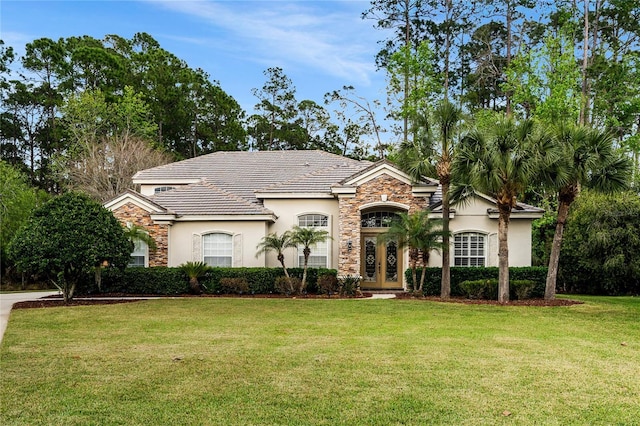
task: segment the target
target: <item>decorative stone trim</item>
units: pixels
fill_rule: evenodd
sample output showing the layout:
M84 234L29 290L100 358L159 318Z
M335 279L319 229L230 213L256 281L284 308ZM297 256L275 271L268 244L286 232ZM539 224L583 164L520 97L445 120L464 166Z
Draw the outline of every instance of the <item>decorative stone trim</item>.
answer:
M339 197L339 258L338 275L360 275L360 268L361 248L360 244L361 228L360 224L361 216L361 207L368 205L378 208L388 207L398 209L398 206L408 206L410 213L428 208L428 198L423 196L414 196L412 185L406 183L385 173L361 184L356 188L354 197ZM352 241L350 251L348 241Z
M149 266L168 266L168 224L158 224L153 221L149 212L131 202L129 202L113 210L114 215L125 227L128 222L145 228L156 243L157 247L155 252L149 251Z

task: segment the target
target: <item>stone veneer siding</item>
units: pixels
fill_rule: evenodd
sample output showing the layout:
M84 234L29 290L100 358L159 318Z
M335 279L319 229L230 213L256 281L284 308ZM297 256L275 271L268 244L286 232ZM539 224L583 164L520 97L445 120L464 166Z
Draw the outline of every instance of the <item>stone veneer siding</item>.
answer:
M154 223L150 216L150 213L132 203L127 203L113 211L114 216L124 225L130 222L136 225L144 227L148 231L150 236L155 240L157 247L155 252L149 251L149 266L168 266L168 229L169 225L162 225Z
M360 206L372 203L382 203L375 208L384 208L380 195L387 195L387 202L395 202L409 206L409 214L428 207L428 199L422 196L416 198L412 194L412 186L383 173L382 175L357 187L355 197L339 197L339 262L338 271L339 275L360 275L361 239L361 213ZM352 243L352 251L348 252L347 243L350 239Z

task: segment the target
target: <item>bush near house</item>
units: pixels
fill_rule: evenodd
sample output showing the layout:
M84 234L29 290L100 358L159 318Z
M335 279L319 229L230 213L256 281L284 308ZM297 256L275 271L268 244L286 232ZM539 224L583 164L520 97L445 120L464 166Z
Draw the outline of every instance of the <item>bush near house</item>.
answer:
M481 299L496 300L498 295L498 279L482 279L480 280L470 280L461 282L460 287L465 296L470 299ZM510 280L509 284L510 290L510 300L524 300L532 297L533 290L536 288L536 282L529 280Z
M461 288L461 283L465 281L489 280L498 278L498 267L451 267L451 296L467 296L467 293ZM543 297L546 283L547 267L510 267L509 271L510 283L523 280L533 281L534 286L530 293L529 297L534 298L539 298ZM426 268L426 275L423 293L428 296L435 296L440 295L441 285L441 268L437 267ZM405 271L405 277L409 287L412 285L412 274L410 269ZM418 269L418 277L422 273L421 269Z
M102 281L103 293L112 293L147 294L168 295L185 294L190 292L188 279L181 268L158 267L144 268L137 268L133 267L122 271L109 269L103 272ZM220 283L239 282L246 281L248 289L242 293L255 294L269 294L275 292L275 282L277 278L284 275L282 268L212 268L200 281L205 293L212 294L223 294L228 293L229 287ZM311 268L307 271L308 291L315 294L318 290L318 277L324 275L337 275L337 271L333 269L319 269ZM97 294L98 290L92 276L87 275L82 281L77 291L80 294ZM288 268L289 274L293 277L302 277L303 268Z

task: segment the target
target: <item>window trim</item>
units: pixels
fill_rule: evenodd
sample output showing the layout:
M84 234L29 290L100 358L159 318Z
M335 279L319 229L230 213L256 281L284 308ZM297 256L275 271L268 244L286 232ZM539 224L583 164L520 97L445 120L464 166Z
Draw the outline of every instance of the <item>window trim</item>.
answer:
M464 230L462 231L458 231L453 234L451 251L453 255L451 257L451 266L460 267L487 267L489 251L489 235L486 231L472 230ZM482 255L471 256L470 238L473 236L481 237L483 243L482 248ZM469 245L467 249L467 254L456 255L456 237L467 237L467 242ZM477 260L482 259L482 265L471 265L471 259ZM466 265L458 265L456 261L458 259L466 259L468 264ZM460 250L465 250L462 246Z
M296 215L295 220L296 225L300 227L315 227L313 226L300 226L300 218L307 216L324 216L326 219L326 226L317 226L317 228L327 231L329 237L332 235L332 216L328 213L316 211L309 212L303 212ZM330 268L332 261L332 246L331 241L328 237L324 244L326 244L326 254L325 256L326 260L324 266L316 266L308 265L309 268ZM300 247L296 247L296 264L298 268L304 268L304 256ZM310 256L313 257L313 251Z
M216 230L201 234L201 261L209 265L213 267L233 267L234 263L234 234L230 232L224 231L220 231ZM205 243L206 237L211 235L223 235L228 236L231 244L230 249L230 256L207 256L205 249ZM210 265L206 261L205 257L216 258L224 258L228 257L230 260L229 266L218 266Z

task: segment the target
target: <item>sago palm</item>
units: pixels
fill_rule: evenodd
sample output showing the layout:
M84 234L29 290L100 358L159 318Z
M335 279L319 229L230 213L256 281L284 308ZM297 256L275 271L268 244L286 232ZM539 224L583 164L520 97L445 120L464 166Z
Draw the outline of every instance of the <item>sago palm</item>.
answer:
M306 287L306 283L308 264L308 260L311 253L311 247L323 242L327 241L330 237L327 231L310 227L304 227L294 226L291 236L291 241L294 245L303 247L304 264L303 269L303 275L300 286L299 292L303 292Z
M179 266L182 270L187 276L189 280L190 287L193 294L202 294L202 287L199 281L199 279L206 275L206 274L211 268L210 266L203 262L198 261L194 262L190 261Z
M554 140L561 153L560 161L556 162L556 167L551 169L545 174L547 182L557 191L558 201L557 221L549 261L545 292L545 300L555 299L557 277L559 260L564 230L570 207L579 194L581 187L586 187L603 192L609 192L626 189L629 185L632 172L632 165L630 160L622 155L614 149L612 136L608 133L601 130L569 125L562 125L555 130Z

